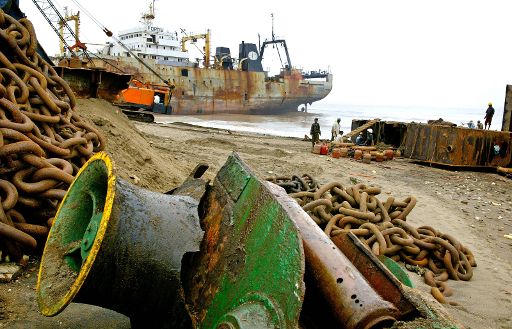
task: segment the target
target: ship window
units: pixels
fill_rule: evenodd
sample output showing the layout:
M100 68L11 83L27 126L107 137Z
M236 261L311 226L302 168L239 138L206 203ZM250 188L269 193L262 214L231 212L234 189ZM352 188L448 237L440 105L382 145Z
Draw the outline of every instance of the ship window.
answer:
M182 69L181 71L181 75L184 76L188 76L188 70L186 69Z

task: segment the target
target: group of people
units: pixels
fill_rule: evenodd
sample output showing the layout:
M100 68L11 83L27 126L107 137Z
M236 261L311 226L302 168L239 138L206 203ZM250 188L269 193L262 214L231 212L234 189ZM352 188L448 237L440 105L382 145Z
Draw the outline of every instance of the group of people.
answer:
M468 128L473 129L485 129L489 130L491 125L492 119L495 112L495 110L493 107L491 102L489 102L488 105L484 119L484 124L479 120L477 120L477 124L475 125L472 119L467 124Z
M310 130L310 134L312 137L312 145L314 146L319 140L319 138L321 134L320 124L318 122L318 118L315 118ZM343 131L340 130L340 123L341 119L337 117L337 119L333 124L331 130L331 141L336 141L340 140L342 135L343 135Z
M366 132L366 139L364 139L362 131L356 138L356 145L374 145L373 131L370 127ZM310 134L312 137L312 145L314 146L319 140L321 133L320 125L318 122L318 118L315 118L310 130ZM331 141L341 141L341 137L343 136L343 132L340 128L340 123L341 119L337 117L337 120L333 124L331 130Z
M491 102L489 102L484 119L485 119L484 124L479 120L477 122L476 127L472 119L467 124L468 128L475 129L490 129L491 124L493 116L495 112ZM366 140L364 137L363 132L360 132L356 138L355 143L357 145L365 145L370 146L374 144L373 130L370 128L366 130ZM320 124L318 122L318 118L315 118L310 130L310 134L312 137L312 143L313 147L318 141L321 134ZM331 141L341 141L341 137L343 136L343 131L340 130L340 123L341 119L337 117L337 120L333 124L331 130Z

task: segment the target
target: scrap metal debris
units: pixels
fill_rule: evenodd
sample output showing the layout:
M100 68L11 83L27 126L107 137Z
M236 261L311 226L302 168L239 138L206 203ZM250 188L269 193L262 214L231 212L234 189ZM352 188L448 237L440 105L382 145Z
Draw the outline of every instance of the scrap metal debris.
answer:
M401 261L407 264L420 266L427 269L424 276L426 283L432 287L431 293L440 303L447 303L446 297L452 296L453 291L445 283L449 278L455 280L470 280L473 274L473 267L477 266L473 253L452 236L438 231L428 225L417 228L407 223L406 218L414 207L417 201L415 197L411 196L401 201L389 196L384 202L376 197L382 192L379 187L368 186L361 184L345 187L340 183L335 181L322 185L309 174L286 177L270 177L266 179L286 189L290 197L294 198L316 223L331 237L350 232L354 234L376 255L384 255L396 261Z

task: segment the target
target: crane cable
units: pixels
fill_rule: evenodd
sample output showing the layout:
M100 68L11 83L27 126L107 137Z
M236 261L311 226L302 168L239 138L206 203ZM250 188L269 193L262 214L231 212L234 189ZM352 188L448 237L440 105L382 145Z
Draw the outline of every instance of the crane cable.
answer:
M70 52L72 55L73 56L77 56L74 50L69 46L67 42L64 38L59 32L56 28L53 23L50 19L44 12L44 11L40 6L38 2L34 0L31 0L43 16L50 26L58 36L65 46Z
M107 36L112 37L113 35L113 33L109 30L100 22L86 9L79 3L75 0L73 0L71 1L80 8L92 21L102 29Z

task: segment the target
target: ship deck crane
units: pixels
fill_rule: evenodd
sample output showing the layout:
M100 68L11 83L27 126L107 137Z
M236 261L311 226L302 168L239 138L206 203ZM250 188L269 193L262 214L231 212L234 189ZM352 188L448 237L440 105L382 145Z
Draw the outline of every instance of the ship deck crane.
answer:
M78 21L78 16L76 19L67 16L63 17L55 6L51 0L31 0L38 9L54 31L58 36L60 40L61 47L61 55L64 51L64 48L68 49L72 56L76 57L77 55L74 49L79 48L84 50L83 52L89 62L94 66L92 60L88 54L85 45L79 41L78 34L74 32L71 28L66 22L70 20L75 20L77 32L79 24ZM70 35L74 38L75 42L74 46L70 46L64 36L64 27L68 31ZM59 29L55 26L58 25Z
M203 34L189 35L182 37L181 41L182 51L185 52L187 51L186 47L186 43L189 41L195 42L199 39L203 39L205 40L204 53L203 52L204 58L204 64L207 69L210 65L210 31L208 28L207 33Z

